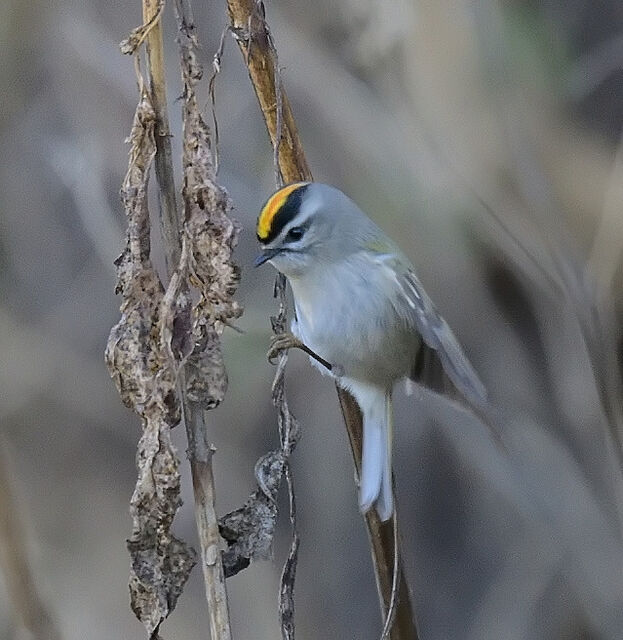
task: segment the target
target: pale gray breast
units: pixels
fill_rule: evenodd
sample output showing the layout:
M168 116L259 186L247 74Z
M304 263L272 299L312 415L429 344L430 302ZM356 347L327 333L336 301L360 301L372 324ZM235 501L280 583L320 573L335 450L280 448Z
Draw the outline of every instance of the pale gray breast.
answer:
M397 313L395 285L387 279L383 269L372 269L356 260L351 260L317 272L312 276L291 281L296 305L297 321L293 326L293 332L316 353L335 365L340 366L349 377L365 380L388 386L410 372L420 343L419 334L409 325L406 317Z

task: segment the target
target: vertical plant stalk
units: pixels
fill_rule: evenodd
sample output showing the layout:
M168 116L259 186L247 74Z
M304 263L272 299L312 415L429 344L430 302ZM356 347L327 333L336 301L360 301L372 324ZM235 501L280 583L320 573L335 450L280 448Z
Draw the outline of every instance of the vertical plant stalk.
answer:
M188 426L203 424L205 430L203 419L191 415L187 422L187 436L189 440L189 454L193 485L195 508L195 517L199 536L204 584L209 613L211 640L231 640L232 636L229 615L229 607L221 554L221 538L218 527L218 520L215 507L216 498L215 494L212 461L213 450L206 438L201 437L200 447L196 439L191 447L190 438L194 433ZM203 413L201 408L191 405L188 411Z
M154 22L146 37L146 45L148 66L150 99L157 119L155 135L156 147L155 165L157 181L160 188L160 221L168 273L171 274L179 262L181 248L180 237L180 223L176 201L169 122L168 115L162 28L162 22L159 15L164 7L164 0L142 0L143 22L147 24Z
M305 157L289 101L279 78L281 110L278 109L278 96L276 89L277 54L264 18L264 8L262 3L255 0L227 0L232 30L237 40L248 70L265 122L271 142L276 148L278 118L281 120L281 137L278 147L278 159L280 172L284 183L312 180L312 175Z
M393 584L394 548L394 534L390 521L382 523L374 509L369 511L365 516L371 548L379 597L382 598L381 605L383 616L387 615L391 598ZM395 615L395 620L389 637L393 640L418 640L418 635L410 599L410 592L401 565L399 569L398 599ZM348 435L357 475L360 476L363 438L362 418L360 410L352 395L337 387L338 396Z
M36 582L31 570L26 546L27 538L20 516L20 507L15 498L11 480L8 458L0 441L0 568L3 574L11 606L19 625L29 632L34 640L59 640L60 636L49 612L39 594Z
M289 102L279 76L276 51L265 20L263 3L253 0L227 0L232 30L236 38L249 72L272 144L276 147L280 173L285 183L308 180L312 179ZM392 596L394 557L394 536L391 522L382 523L373 509L366 515L366 519L381 608L384 616L388 613ZM408 586L401 570L395 620L390 636L391 640L417 640L418 637L413 614ZM337 386L337 391L351 446L356 469L359 474L361 464L361 446L363 430L360 410L352 396ZM280 92L280 109L278 109L278 96ZM278 119L281 125L281 132L278 132Z
M215 492L212 462L213 448L210 443L205 422L202 402L189 397L187 384L189 376L187 368L183 366L178 373L179 389L188 443L188 454L192 476L196 518L212 640L232 640L228 601L220 549L221 543L215 505ZM156 117L156 175L161 195L160 217L169 277L180 263L182 256L182 245L180 237L180 223L176 201L166 97L166 88L161 20L158 20L147 36L147 47L151 97ZM148 24L162 8L162 1L152 0L142 0L144 21ZM174 290L176 283L172 282L169 288ZM202 346L206 347L207 339Z

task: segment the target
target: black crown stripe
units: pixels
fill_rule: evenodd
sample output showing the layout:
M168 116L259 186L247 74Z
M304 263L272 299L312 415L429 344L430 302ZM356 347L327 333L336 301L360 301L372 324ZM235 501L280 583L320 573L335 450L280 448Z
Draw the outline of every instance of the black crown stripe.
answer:
M309 184L303 184L289 194L283 204L277 211L273 217L269 233L265 238L257 237L261 244L267 244L273 241L280 233L287 224L294 219L299 212L302 202L303 196Z

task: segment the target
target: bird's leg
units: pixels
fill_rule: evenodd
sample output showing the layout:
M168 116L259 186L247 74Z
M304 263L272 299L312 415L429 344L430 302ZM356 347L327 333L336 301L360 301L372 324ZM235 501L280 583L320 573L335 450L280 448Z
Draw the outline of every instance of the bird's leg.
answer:
M267 353L268 361L273 365L273 359L283 351L294 348L300 349L306 353L330 371L333 371L333 365L317 354L308 347L291 333L284 333L272 335L269 349Z

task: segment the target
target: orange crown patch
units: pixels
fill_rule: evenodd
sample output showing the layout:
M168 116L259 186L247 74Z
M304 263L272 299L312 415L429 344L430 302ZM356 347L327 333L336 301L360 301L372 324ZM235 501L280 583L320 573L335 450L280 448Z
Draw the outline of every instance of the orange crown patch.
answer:
M299 188L308 184L307 182L299 182L285 186L273 194L267 201L259 215L257 223L257 234L260 239L266 239L270 234L274 219L289 197L293 192Z

